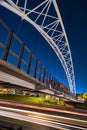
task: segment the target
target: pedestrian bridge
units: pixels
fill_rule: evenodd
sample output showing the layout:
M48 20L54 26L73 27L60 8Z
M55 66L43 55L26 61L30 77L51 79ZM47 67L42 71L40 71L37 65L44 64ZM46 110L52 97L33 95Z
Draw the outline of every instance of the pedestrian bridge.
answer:
M6 23L1 19L0 20L0 86L9 87L19 88L20 87L22 89L31 89L33 90L42 92L53 95L65 97L69 98L73 96L72 95L69 90L60 86L60 84L52 74L47 70L45 66L43 66L40 62L33 54L25 44L19 38L11 29L12 28L8 27Z

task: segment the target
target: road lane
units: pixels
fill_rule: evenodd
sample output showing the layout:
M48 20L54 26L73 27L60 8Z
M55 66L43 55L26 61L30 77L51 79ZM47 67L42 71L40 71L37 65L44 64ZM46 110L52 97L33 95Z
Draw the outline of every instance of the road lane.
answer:
M3 116L8 117L10 118L19 120L24 121L30 122L34 123L33 122L37 124L42 125L49 126L57 129L61 129L68 130L68 129L70 130L74 129L75 130L75 129L80 130L87 130L87 121L75 119L63 117L53 115L41 113L35 112L24 110L17 109L4 107L0 107L0 115ZM69 121L65 122L64 122L64 119Z
M82 111L81 109L81 111L71 110L72 109L68 110L64 110L59 108L53 109L55 108L50 108L39 106L32 105L20 103L10 102L0 101L0 105L3 106L12 108L16 108L20 109L33 111L47 114L50 113L48 114L59 116L64 116L68 118L69 117L70 118L77 119L81 119L87 121L87 112L86 111Z

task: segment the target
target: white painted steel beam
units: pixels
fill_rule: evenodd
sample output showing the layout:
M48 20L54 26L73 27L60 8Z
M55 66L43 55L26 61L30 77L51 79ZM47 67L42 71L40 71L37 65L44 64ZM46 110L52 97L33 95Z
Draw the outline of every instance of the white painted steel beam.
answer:
M71 54L69 44L67 37L62 20L58 7L56 0L41 0L41 2L31 9L29 7L28 0L23 0L24 4L25 5L18 4L22 2L21 0L16 0L14 3L14 0L1 0L0 2L0 6L1 5L17 15L31 24L35 27L46 40L52 48L58 57L63 67L67 77L70 89L71 92L75 94L76 92L75 86L75 82L74 69ZM29 16L33 14L34 15L36 15L36 17L35 19L31 19L33 18ZM41 21L40 17L43 17L42 23ZM54 14L50 14L53 12L52 11L56 13ZM47 18L49 18L49 23L47 19ZM38 3L38 1L36 2ZM52 10L53 8L54 10Z

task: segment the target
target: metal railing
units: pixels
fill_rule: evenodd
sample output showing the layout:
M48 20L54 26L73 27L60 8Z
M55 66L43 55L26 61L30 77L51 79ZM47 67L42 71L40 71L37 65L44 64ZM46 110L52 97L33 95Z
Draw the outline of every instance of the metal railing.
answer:
M21 70L35 78L38 79L38 80L46 85L51 85L51 88L57 90L61 92L63 92L67 93L67 91L63 90L60 86L60 85L55 86L57 85L54 84L58 82L54 76L47 70L45 66L42 65L40 61L39 61L37 57L35 57L33 53L30 50L20 39L13 31L14 30L10 29L2 19L0 19L0 59L5 60L7 62L8 62L17 68ZM69 92L68 93L69 95Z
M15 33L5 24L3 20L0 19L0 58L8 62L13 65L19 69L20 69L26 73L29 74L35 78L36 78L40 81L46 84L49 84L49 81L55 82L56 79L55 78L46 68L46 67L42 65L38 59L39 58L36 58L26 45L21 41Z

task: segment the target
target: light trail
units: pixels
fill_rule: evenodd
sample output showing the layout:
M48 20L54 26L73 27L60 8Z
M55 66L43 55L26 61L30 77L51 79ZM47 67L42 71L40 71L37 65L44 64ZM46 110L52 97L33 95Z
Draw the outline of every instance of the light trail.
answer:
M35 123L40 125L49 126L54 128L58 128L64 130L70 130L65 128L64 128L55 123L54 125L54 122L52 122L45 120L47 121L39 119L35 118L37 119L33 118L27 116L21 115L17 113L9 112L7 112L0 110L0 116L4 116L10 118L19 120L24 121Z
M30 114L35 114L33 115L38 114L39 116L42 115L48 117L52 117L57 118L66 119L70 120L75 121L86 123L87 123L87 121L83 120L75 119L66 117L53 115L41 113L40 111L40 113L38 112L28 111L30 110L26 111L28 110L22 110L18 109L14 108L16 109L7 107L1 107L0 105L0 109L13 111L16 112L20 112Z
M18 106L28 108L33 108L41 110L46 110L51 111L64 113L77 115L86 116L87 118L87 113L78 112L69 110L70 111L66 110L60 110L61 108L60 109L48 108L40 106L41 107L37 106L30 105L18 103L9 102L5 101L7 102L1 101L0 100L0 105L1 103L14 106Z
M37 124L48 126L55 128L61 128L59 129L70 130L66 127L75 128L76 130L76 128L80 130L87 130L87 128L84 128L77 126L69 124L60 123L55 121L54 119L54 121L50 120L47 118L43 118L39 117L39 118L35 116L30 115L32 116L29 115L30 114L39 114L39 116L42 115L49 116L50 118L53 117L59 118L73 120L70 118L69 118L58 116L52 115L52 116L48 114L38 113L40 112L34 112L23 110L11 108L5 107L0 107L0 109L2 109L4 110L0 110L0 115L3 116L11 118L20 120L29 122L33 122ZM81 120L73 119L75 121L79 121L82 122L87 123L87 121ZM24 116L26 115L23 115L23 113L27 113L28 115ZM21 112L21 114L17 113L15 112ZM9 112L10 111L12 112Z

